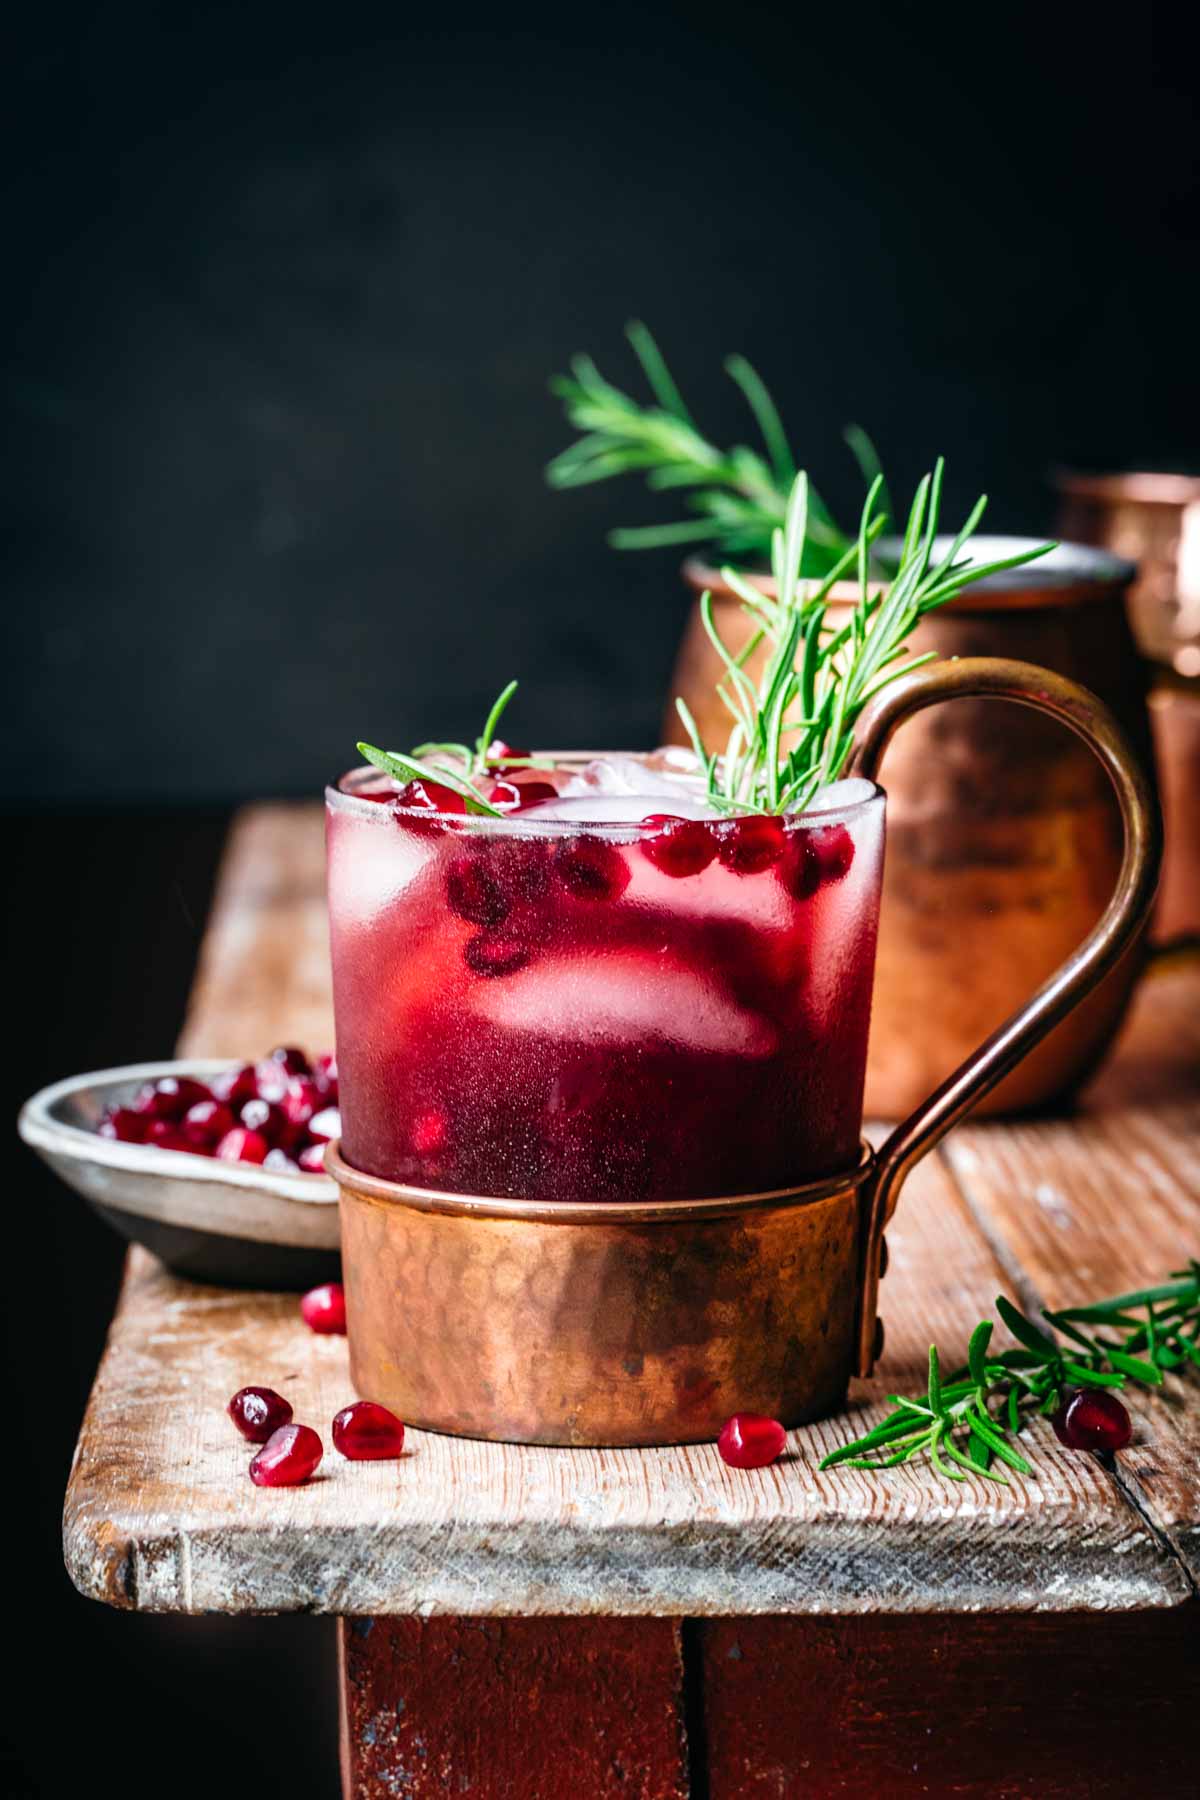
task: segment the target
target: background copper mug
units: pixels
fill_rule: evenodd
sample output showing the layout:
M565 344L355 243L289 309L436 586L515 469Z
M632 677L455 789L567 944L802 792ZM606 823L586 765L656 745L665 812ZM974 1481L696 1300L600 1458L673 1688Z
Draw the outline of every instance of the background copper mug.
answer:
M1084 745L1050 718L1021 720L970 694L912 724L889 759L888 839L866 1092L868 1117L902 1118L1053 970L1100 916L1121 864L1121 820L1108 783ZM919 622L910 639L912 652L948 658L998 654L1043 666L1077 681L1107 704L1147 768L1151 763L1145 672L1131 635L1123 598L1134 566L1099 550L1062 545L1050 555L972 587ZM1125 1009L1139 965L1132 955L981 1103L980 1112L1019 1111L1060 1099L1082 1080L1108 1047ZM715 689L722 670L695 605L681 647L674 681L710 743L723 744L729 722ZM716 571L692 560L684 574L696 594L710 588L717 626L732 649L746 642L750 628L738 600ZM1033 539L976 538L972 552L989 559L1033 546ZM858 604L857 584L838 584L831 597L833 620ZM669 741L684 741L673 710L666 724Z
M894 684L861 722L856 772L873 781L896 727L937 702L969 696L1013 700L1069 726L1094 754L1115 790L1125 833L1117 883L1100 920L1047 983L919 1106L876 1155L864 1147L859 1165L842 1175L782 1192L698 1200L598 1204L528 1201L425 1191L360 1174L332 1146L326 1164L339 1184L352 1378L357 1389L423 1428L504 1441L623 1446L710 1440L734 1409L760 1411L795 1425L838 1406L852 1372L869 1373L876 1350L876 1303L884 1229L909 1168L1117 965L1144 922L1156 885L1160 847L1156 802L1136 759L1108 710L1072 682L1020 663L982 659L926 667Z

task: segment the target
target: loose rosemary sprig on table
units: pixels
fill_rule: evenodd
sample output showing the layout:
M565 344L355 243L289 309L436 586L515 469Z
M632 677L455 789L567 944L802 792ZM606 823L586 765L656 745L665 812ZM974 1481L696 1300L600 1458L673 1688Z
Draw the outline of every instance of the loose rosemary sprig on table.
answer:
M1200 1363L1200 1261L1193 1259L1166 1282L1089 1305L1042 1313L1052 1330L1047 1331L1002 1296L997 1298L997 1311L1017 1342L1017 1348L989 1354L993 1321L980 1321L971 1336L966 1366L943 1378L937 1346L930 1346L927 1392L918 1400L895 1394L888 1396L895 1410L862 1437L827 1454L820 1468L843 1466L877 1471L927 1456L939 1475L958 1482L971 1473L1006 1484L1006 1477L992 1466L995 1459L1026 1475L1032 1467L1013 1442L1031 1418L1055 1413L1069 1389L1088 1387L1122 1388L1128 1380L1147 1386L1162 1386L1165 1372ZM1070 1341L1064 1348L1054 1333Z
M723 569L723 578L739 598L754 630L736 654L726 646L713 618L711 594L703 594L700 605L702 622L726 672L717 689L734 723L722 752L709 751L685 702L675 702L707 782L707 800L720 811L775 813L804 810L818 789L839 778L850 756L856 723L867 703L889 682L930 660L929 654L905 662L907 637L922 616L983 577L1028 561L1053 547L1049 544L989 562L976 563L964 551L984 512L987 497L981 497L943 555L934 556L944 468L941 458L918 485L893 574L884 580L873 569L870 555L888 516L878 505L884 484L877 474L865 499L857 540L841 554L818 583L804 580L802 570L812 497L804 471L793 482L783 525L772 538L773 598L733 569ZM847 623L836 625L828 621L828 600L835 582L853 571L860 595ZM767 654L757 686L746 671L747 661L765 644Z
M796 466L780 416L762 378L743 355L729 356L723 366L744 396L763 441L764 455L741 444L722 451L701 434L647 326L634 320L625 329L656 403L645 406L604 379L589 356L574 357L570 376L555 377L550 388L564 400L567 417L582 435L548 464L546 478L556 489L579 487L632 472L644 473L647 486L655 492L689 490L685 503L698 517L648 527L615 529L608 541L618 549L654 548L671 545L708 544L724 557L767 556L774 530L783 523ZM810 488L802 573L819 577L852 543ZM849 427L844 436L868 482L880 467L873 445L861 427Z

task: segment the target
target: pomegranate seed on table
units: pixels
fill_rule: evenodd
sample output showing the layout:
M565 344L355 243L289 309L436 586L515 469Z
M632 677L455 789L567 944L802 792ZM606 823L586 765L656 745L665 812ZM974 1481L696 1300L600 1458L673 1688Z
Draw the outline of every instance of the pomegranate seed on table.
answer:
M183 1132L177 1124L168 1119L151 1119L144 1141L148 1146L175 1151L194 1152L197 1148Z
M327 1283L318 1286L307 1292L300 1301L300 1312L306 1324L315 1332L321 1335L346 1335L346 1313L344 1289L342 1283Z
M292 1405L274 1390L265 1387L247 1386L237 1391L230 1400L226 1410L241 1435L254 1443L265 1443L276 1430L291 1422L293 1415Z
M399 1457L403 1449L405 1432L404 1424L391 1412L377 1403L365 1400L356 1402L339 1411L332 1423L332 1437L335 1448L349 1460L387 1460Z
M261 1134L272 1146L281 1140L288 1123L283 1106L278 1102L261 1098L256 1098L245 1103L240 1110L239 1121L247 1130Z
M301 1076L293 1079L280 1105L287 1123L296 1127L305 1127L317 1111L321 1110L325 1096L314 1077Z
M298 1167L302 1172L319 1174L324 1172L324 1162L326 1146L325 1141L319 1141L308 1145L298 1155Z
M727 1465L741 1469L752 1469L766 1466L776 1460L785 1445L786 1433L779 1421L755 1414L739 1413L732 1416L722 1428L717 1441L718 1453Z
M314 1065L313 1080L319 1095L336 1100L338 1088L338 1071L335 1053L325 1053L317 1057Z
M304 1051L294 1046L277 1046L271 1051L267 1060L278 1064L290 1076L308 1076L311 1072L310 1063Z
M554 856L555 868L564 887L577 897L601 901L616 900L629 883L631 872L627 861L616 846L598 837L577 836L557 844Z
M148 1115L136 1112L130 1107L117 1107L110 1110L101 1121L98 1130L101 1136L121 1142L140 1143L145 1141L150 1121Z
M262 1165L272 1147L260 1133L239 1125L225 1135L216 1146L215 1156L221 1160Z
M265 1170L280 1173L300 1173L300 1164L290 1156L286 1150L277 1146L270 1149L262 1165Z
M717 853L717 843L710 828L705 822L667 814L649 814L642 821L644 834L640 841L641 853L657 868L669 877L680 879L699 873L710 864Z
M496 925L502 922L509 909L509 902L480 855L465 854L452 860L446 875L447 897L452 911L467 922L482 926Z
M259 1060L255 1067L255 1091L252 1097L276 1105L282 1102L289 1088L290 1078L282 1064L271 1058Z
M323 1454L323 1446L317 1433L308 1426L290 1423L275 1430L249 1465L250 1480L257 1486L285 1486L298 1485L308 1480L319 1465Z
M194 1149L212 1149L221 1138L234 1128L236 1122L233 1112L228 1105L218 1100L210 1099L199 1102L188 1109L182 1124L183 1135Z
M747 815L719 822L713 829L718 843L718 854L721 864L732 872L742 876L759 873L779 860L785 848L786 832L783 820L776 816Z
M1132 1426L1129 1414L1121 1401L1111 1392L1104 1389L1081 1389L1066 1397L1052 1417L1053 1429L1061 1442L1072 1449L1096 1451L1115 1451L1128 1445L1132 1438Z

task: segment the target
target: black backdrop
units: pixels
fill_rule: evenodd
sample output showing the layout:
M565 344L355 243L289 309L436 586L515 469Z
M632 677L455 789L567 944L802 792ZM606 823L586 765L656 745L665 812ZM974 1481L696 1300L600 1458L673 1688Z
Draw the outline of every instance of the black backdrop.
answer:
M315 792L363 734L398 742L471 731L502 680L522 676L518 736L560 742L651 742L685 605L670 553L619 557L602 545L607 525L652 519L657 505L630 487L552 495L540 468L567 437L545 380L584 347L618 380L633 379L621 323L638 313L656 330L700 418L724 441L746 430L719 358L741 348L767 375L817 484L846 512L858 485L838 432L852 418L871 429L900 490L944 450L954 510L987 487L997 528L1042 531L1052 522L1051 465L1196 464L1197 143L1184 6L1144 5L1124 18L1042 2L980 15L906 7L562 9L550 16L342 8L45 8L24 17L7 61L3 312L6 593L10 634L0 721L0 788L15 873L6 886L6 978L15 1096L70 1070L170 1052L229 804L250 794ZM71 1446L118 1276L118 1247L25 1158L9 1191L9 1631L24 1647L0 1789L63 1796L119 1774L125 1792L333 1792L328 1641L313 1624L120 1619L74 1598L59 1567L56 1517ZM286 1723L286 1776L268 1754L260 1717Z

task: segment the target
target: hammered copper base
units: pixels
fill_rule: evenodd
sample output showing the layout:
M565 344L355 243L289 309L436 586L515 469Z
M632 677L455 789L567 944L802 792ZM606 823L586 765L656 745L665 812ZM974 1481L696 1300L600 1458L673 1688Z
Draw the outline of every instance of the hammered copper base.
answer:
M333 1153L327 1166L339 1182L352 1382L360 1395L384 1403L417 1428L507 1442L584 1446L638 1446L713 1440L732 1411L754 1411L794 1425L837 1409L845 1394L857 1350L859 1194L870 1166L787 1194L653 1205L555 1205L438 1194L360 1175Z

